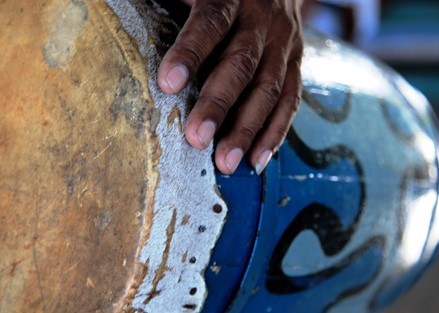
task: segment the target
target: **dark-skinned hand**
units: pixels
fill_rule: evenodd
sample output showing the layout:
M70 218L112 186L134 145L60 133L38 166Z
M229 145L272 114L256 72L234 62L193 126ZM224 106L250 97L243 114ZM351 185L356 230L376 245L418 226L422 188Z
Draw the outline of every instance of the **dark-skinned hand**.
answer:
M179 93L199 71L204 62L216 51L220 48L219 58L207 77L201 89L199 98L188 117L185 133L188 142L194 147L201 150L207 147L223 123L227 122L227 127L218 140L215 152L215 162L218 169L227 175L234 172L247 150L250 161L259 175L284 140L298 106L301 92L300 66L303 48L301 32L300 0L195 0L182 0L192 6L190 14L174 44L167 52L160 66L158 74L159 85L164 92L171 94Z

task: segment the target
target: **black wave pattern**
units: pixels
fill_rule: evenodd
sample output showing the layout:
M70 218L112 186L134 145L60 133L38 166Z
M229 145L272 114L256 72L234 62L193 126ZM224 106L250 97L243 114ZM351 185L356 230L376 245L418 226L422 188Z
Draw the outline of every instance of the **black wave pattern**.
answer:
M351 92L347 86L341 85L337 85L336 84L337 88L332 88L328 90L312 83L306 82L304 88L302 92L302 97L309 106L321 117L327 121L333 123L340 123L344 121L349 115L351 108L351 101L352 96ZM311 92L309 91L314 89L318 89L322 91L330 91L331 97L326 96L320 102L317 98L316 93ZM335 101L335 99L338 99L338 109L331 109L327 102L328 101Z
M418 280L425 270L425 263L421 261L410 265L409 269L407 264L395 264L392 270L383 281L374 295L369 305L369 309L372 311L382 310L389 303L401 295ZM407 198L411 199L414 195L409 195L409 184L412 193L416 189L416 196L421 196L431 188L431 182L432 178L429 173L428 163L425 160L423 165L412 166L407 168L403 177L400 187L400 195L398 209L398 227L396 241L396 246L401 247L404 233L407 223L407 211L417 209L410 207L410 201L407 201ZM422 253L423 255L432 226L431 218L428 225L418 225L429 229L428 234L424 241L420 241L418 244L423 246ZM435 209L437 205L437 198L435 202L430 204L432 209L432 217L435 213ZM423 207L424 211L429 207ZM418 260L422 260L421 254ZM405 285L405 289L400 287Z
M379 101L383 116L384 117L389 128L395 136L403 142L407 144L413 144L415 140L416 136L416 128L421 129L421 124L418 119L418 115L413 113L409 111L409 105L406 106L406 108L400 108L396 106L390 102L384 99L380 99ZM406 120L403 114L405 112L410 112L410 120Z
M291 244L300 233L305 230L312 230L317 236L324 252L328 256L333 256L340 252L350 240L357 227L364 210L366 195L366 187L364 181L364 172L358 158L352 150L343 145L338 145L322 150L312 150L301 140L292 127L286 139L295 152L308 166L318 169L325 169L342 160L347 160L353 164L359 174L360 192L359 208L355 208L357 212L353 222L347 226L343 225L336 213L329 207L317 202L312 203L303 209L298 215L288 226L281 237L273 252L267 272L266 287L269 292L276 294L290 294L304 291L320 284L347 268L354 259L360 256L362 251L371 245L378 245L384 249L385 245L384 238L371 241L365 246L359 247L349 255L331 267L310 275L297 277L286 276L282 269L282 262ZM375 278L375 274L367 284L350 288L344 294L356 293L365 288Z

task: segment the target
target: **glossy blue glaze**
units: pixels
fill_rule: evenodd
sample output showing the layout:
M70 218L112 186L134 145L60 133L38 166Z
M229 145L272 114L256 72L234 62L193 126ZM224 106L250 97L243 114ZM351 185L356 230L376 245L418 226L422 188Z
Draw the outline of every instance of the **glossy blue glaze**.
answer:
M218 187L224 198L228 206L228 212L227 221L223 229L223 234L215 247L210 264L205 273L206 282L209 293L209 296L204 306L203 312L224 312L237 291L247 266L254 244L257 234L262 198L263 187L262 184L262 176L257 176L252 168L247 162L243 161L233 176L223 175L217 172L217 181ZM245 189L241 188L245 185Z
M284 144L265 170L262 184L260 177L253 175L247 164L242 164L237 173L225 179L218 174L221 190L229 205L230 218L215 249L213 259L216 266L239 265L239 270L233 271L228 269L217 275L207 272L209 293L204 312L222 312L230 305L230 312L366 312L380 310L412 285L431 261L439 239L439 219L436 213L438 194L437 128L424 97L407 84L400 76L358 52L335 41L306 31L306 47L302 70L304 90L302 104ZM244 218L246 222L234 222L235 213Z

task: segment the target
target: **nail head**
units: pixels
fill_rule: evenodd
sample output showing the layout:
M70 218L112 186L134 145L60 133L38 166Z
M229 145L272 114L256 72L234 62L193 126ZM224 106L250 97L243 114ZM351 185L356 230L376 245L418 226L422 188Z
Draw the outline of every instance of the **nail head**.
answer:
M197 288L191 288L190 291L190 295L195 295L197 292Z
M222 206L218 204L215 204L213 208L213 211L216 213L221 213L222 211Z

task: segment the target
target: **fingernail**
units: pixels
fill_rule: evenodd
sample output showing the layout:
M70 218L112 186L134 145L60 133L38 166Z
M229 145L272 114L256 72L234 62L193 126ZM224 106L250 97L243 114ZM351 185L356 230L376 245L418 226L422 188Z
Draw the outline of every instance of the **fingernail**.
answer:
M179 92L184 86L187 80L189 75L188 70L185 66L181 65L178 65L170 69L166 75L166 81L169 87L175 92Z
M256 165L255 168L257 175L260 175L265 168L272 157L273 154L271 150L265 150L265 151L261 153L259 157Z
M207 147L210 143L212 140L216 130L216 125L213 121L209 120L205 120L207 121L202 122L197 131L197 133L199 140L202 145L202 146Z
M226 165L230 172L231 173L233 173L235 171L239 164L243 156L243 150L239 148L234 148L227 154L225 162L226 162Z

